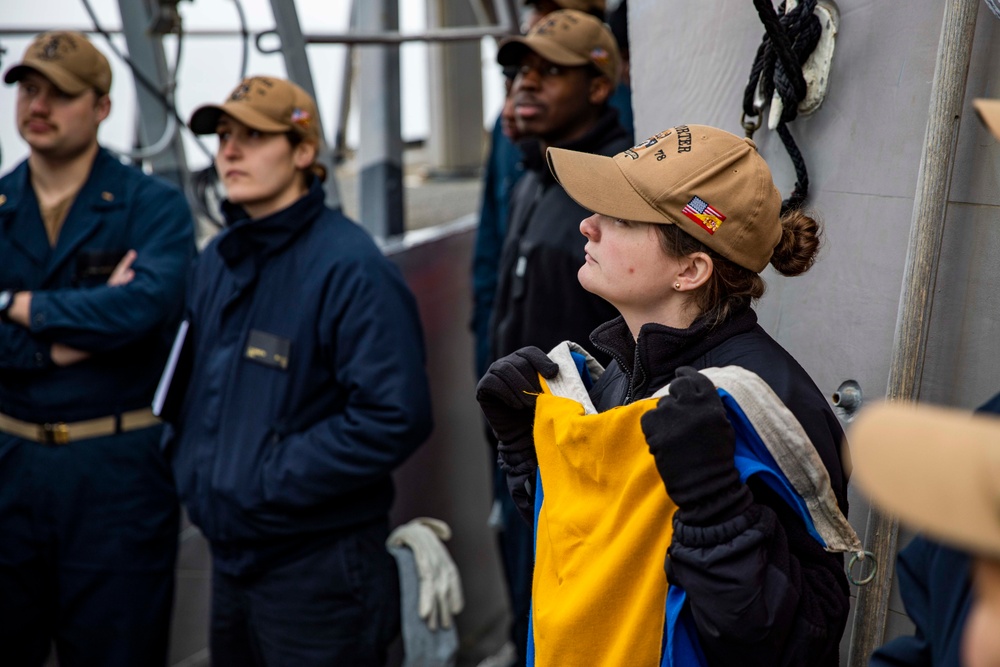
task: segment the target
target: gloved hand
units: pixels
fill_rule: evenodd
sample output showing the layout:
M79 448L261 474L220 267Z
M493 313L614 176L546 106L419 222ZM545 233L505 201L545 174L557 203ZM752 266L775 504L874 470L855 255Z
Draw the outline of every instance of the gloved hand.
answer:
M713 382L693 368L681 366L669 386L669 394L660 399L656 408L645 413L641 419L641 427L669 495L678 506L677 519L689 525L704 526L722 522L746 510L752 500L751 492L740 480L734 463L735 435Z
M497 438L499 464L507 476L508 487L521 515L530 523L533 516L533 486L537 467L537 460L533 439L533 425L536 399L541 390L539 375L549 380L558 374L559 366L537 347L525 347L494 362L477 386L477 400Z
M406 546L412 551L419 579L419 596L418 613L432 631L436 630L439 623L442 628L451 628L452 617L463 610L464 601L460 576L457 568L443 542L451 538L451 530L445 522L437 519L421 517L397 527L391 532L386 541L387 546Z

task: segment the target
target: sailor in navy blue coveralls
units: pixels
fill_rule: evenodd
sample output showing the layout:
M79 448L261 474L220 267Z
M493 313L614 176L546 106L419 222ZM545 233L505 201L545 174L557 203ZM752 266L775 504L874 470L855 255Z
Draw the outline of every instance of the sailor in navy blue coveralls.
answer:
M73 86L62 78L88 54L99 67L102 58L81 34L49 32L30 47L23 63L7 71L6 82L19 82L18 109L19 130L32 149L31 156L0 180L0 305L5 305L0 330L0 662L9 666L39 667L55 642L60 666L129 667L166 664L178 524L178 505L171 475L158 447L162 428L148 409L181 312L185 278L194 250L191 215L181 192L126 165L96 144L96 126L108 108L106 89L64 90L54 84ZM80 166L79 189L65 204L68 208L53 240L44 222L53 218L44 187L57 181L67 163ZM136 253L127 279L107 284L116 266L128 250ZM31 296L26 318L17 316L17 306ZM98 84L110 86L110 68Z

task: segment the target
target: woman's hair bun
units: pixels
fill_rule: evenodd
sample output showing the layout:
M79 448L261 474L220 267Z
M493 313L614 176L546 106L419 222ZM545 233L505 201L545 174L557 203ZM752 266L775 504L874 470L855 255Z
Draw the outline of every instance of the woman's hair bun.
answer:
M774 249L770 263L780 273L786 276L797 276L807 271L814 263L820 248L822 232L819 222L798 209L784 213L781 219L782 233L780 241Z

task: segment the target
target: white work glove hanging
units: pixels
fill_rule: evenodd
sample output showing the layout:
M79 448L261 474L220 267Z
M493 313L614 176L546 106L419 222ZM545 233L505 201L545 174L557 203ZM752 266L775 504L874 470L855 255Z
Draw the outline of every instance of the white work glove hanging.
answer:
M464 601L459 571L443 543L451 537L450 527L442 520L424 517L419 517L394 529L387 539L386 544L391 547L406 546L412 551L416 565L419 582L419 596L418 613L432 631L438 627L449 628L454 615L460 612L464 606Z

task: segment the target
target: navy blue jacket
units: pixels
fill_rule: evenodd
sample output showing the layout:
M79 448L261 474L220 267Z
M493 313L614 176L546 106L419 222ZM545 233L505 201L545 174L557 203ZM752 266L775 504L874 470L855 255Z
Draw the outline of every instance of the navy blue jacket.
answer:
M500 256L507 230L511 192L524 171L519 148L502 132L501 119L497 118L492 133L490 153L486 162L480 218L476 235L472 270L473 292L473 306L472 327L475 338L476 378L485 374L490 362L489 326L498 282L498 273Z
M31 329L12 323L0 323L0 412L29 422L79 421L149 406L182 308L185 278L194 252L192 217L183 195L173 187L120 163L112 154L100 148L87 179L69 211L55 248L50 247L25 160L0 181L0 289L31 290ZM105 283L117 262L130 249L136 249L135 278L126 286L108 287ZM65 367L54 367L49 352L51 344L58 342L92 353L90 359Z
M898 555L896 573L899 589L907 614L915 625L914 634L898 637L875 651L870 658L870 667L960 667L963 629L971 606L971 557L967 554L939 544L917 535Z
M630 86L623 83L619 83L608 100L609 105L618 111L619 121L626 131L630 139L634 144L634 115L631 102L631 90Z
M396 267L385 258L365 231L338 212L325 208L323 188L315 180L309 192L288 208L255 221L231 206L226 211L232 225L205 249L195 267L187 313L193 345L193 371L174 431L166 436L179 491L192 519L211 542L216 566L233 575L264 568L283 549L386 517L393 498L390 473L427 437L432 427L422 334L416 304ZM269 359L257 359L253 347L268 349Z
M764 483L752 478L747 482L755 502L735 517L714 517L696 525L685 524L675 516L673 539L666 564L667 578L685 589L708 665L738 665L768 667L837 667L839 644L849 612L849 590L840 554L827 553L809 533L796 513ZM602 326L591 335L592 342L614 359L590 393L599 412L649 396L674 378L677 367L689 365L697 369L735 365L759 374L800 422L827 468L841 512L847 514L846 478L838 455L844 432L824 397L801 366L758 325L754 311L747 309L713 329L700 321L684 331L650 323L641 328L637 344L621 317Z

